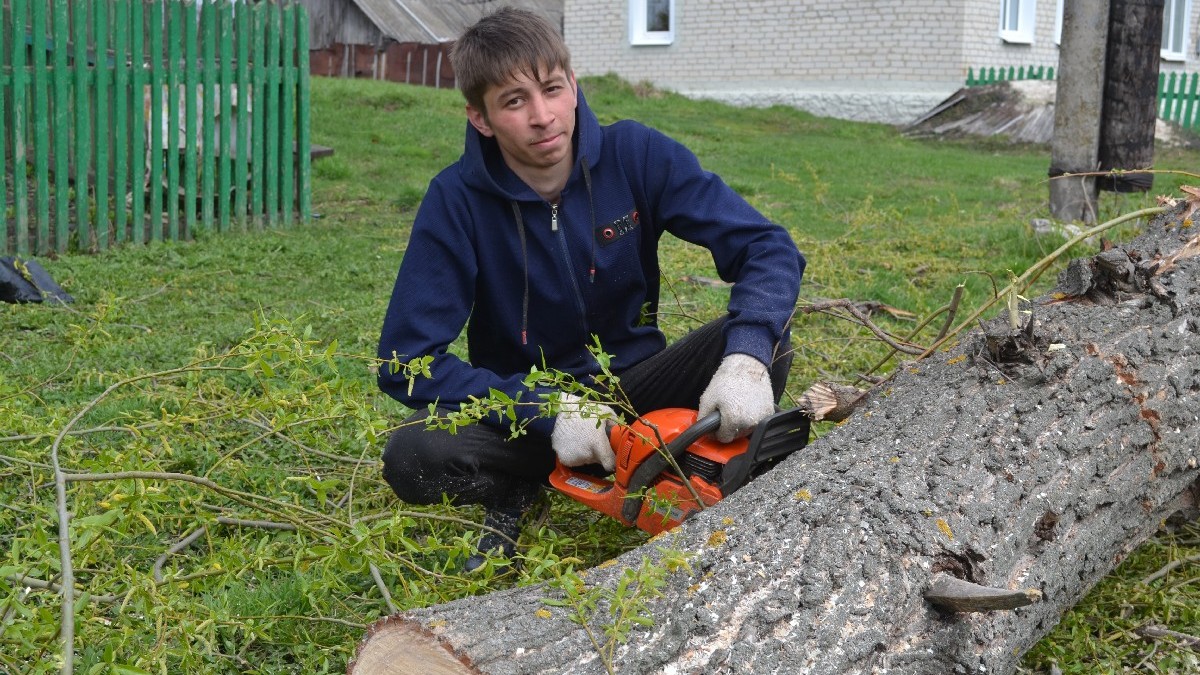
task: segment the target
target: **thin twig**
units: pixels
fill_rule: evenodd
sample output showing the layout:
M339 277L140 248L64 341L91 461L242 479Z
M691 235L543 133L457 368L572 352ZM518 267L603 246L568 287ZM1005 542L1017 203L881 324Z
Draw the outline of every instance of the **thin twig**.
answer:
M1141 583L1147 585L1164 577L1177 568L1187 564L1200 562L1200 554L1199 554L1171 561L1155 572L1142 579Z
M858 309L852 301L845 299L823 301L799 309L807 314L817 312L827 313L838 318L846 318L828 311L832 309L843 309L850 313L859 323L873 333L877 338L890 346L896 351L912 355L922 354L924 350L920 347L906 345L902 345L871 321L862 311Z
M9 582L17 585L44 590L48 590L61 594L63 590L62 584L55 582L50 582L25 575L12 575L5 578ZM94 601L106 604L110 604L120 601L123 596L100 594L89 594L89 598Z
M1180 641L1178 646L1187 648L1196 651L1200 651L1200 638L1189 634L1167 629L1161 626L1149 625L1135 629L1136 633L1141 636L1153 639L1164 638L1169 638Z
M369 565L370 572L391 614L395 614L398 610L387 587L382 578L379 569L372 561Z
M156 583L163 582L162 568L169 557L187 548L195 541L207 533L207 527L202 526L187 535L170 547L156 560L152 568L152 574Z

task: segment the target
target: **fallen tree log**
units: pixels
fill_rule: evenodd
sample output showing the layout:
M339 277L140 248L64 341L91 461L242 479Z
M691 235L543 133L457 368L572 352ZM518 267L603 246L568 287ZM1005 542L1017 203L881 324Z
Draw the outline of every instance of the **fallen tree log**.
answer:
M850 419L738 492L676 529L583 576L590 588L613 588L624 572L671 551L689 554L689 566L666 575L661 596L648 604L653 622L605 655L564 609L542 601L562 594L547 586L517 588L388 617L374 627L348 668L351 673L686 673L1013 673L1021 657L1099 580L1177 511L1197 505L1200 434L1200 263L1197 233L1180 225L1182 206L1152 222L1132 244L1074 263L1060 277L1060 290L1034 302L1025 327L991 323L926 359L902 364L889 382L873 391ZM602 602L590 634L602 636L608 613Z

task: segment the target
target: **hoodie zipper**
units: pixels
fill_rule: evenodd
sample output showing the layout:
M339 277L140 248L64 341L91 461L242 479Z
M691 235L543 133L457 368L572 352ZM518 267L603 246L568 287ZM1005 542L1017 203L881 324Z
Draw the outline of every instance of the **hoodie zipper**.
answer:
M559 207L558 203L551 203L551 230L558 233L559 246L565 266L571 281L571 286L574 292L580 314L581 323L583 327L585 335L591 334L588 327L586 307L582 295L567 248L567 242L565 232L559 229L558 212Z

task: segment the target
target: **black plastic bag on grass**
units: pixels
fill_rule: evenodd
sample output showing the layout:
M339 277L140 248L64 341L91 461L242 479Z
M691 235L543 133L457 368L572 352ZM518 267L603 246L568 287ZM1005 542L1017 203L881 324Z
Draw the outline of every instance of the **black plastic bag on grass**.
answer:
M40 264L33 260L25 260L13 257L0 257L0 301L14 303L42 302L50 298L65 303L73 302L73 298L57 284Z

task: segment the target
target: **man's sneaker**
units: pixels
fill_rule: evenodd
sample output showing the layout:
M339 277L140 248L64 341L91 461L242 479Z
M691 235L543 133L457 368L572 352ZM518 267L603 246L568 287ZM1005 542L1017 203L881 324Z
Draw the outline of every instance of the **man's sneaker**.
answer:
M483 567L489 555L495 557L512 558L515 554L515 542L520 534L519 521L523 510L487 510L483 524L507 535L508 539L490 530L486 531L481 539L476 552L467 558L463 566L464 571L468 573L474 572Z

